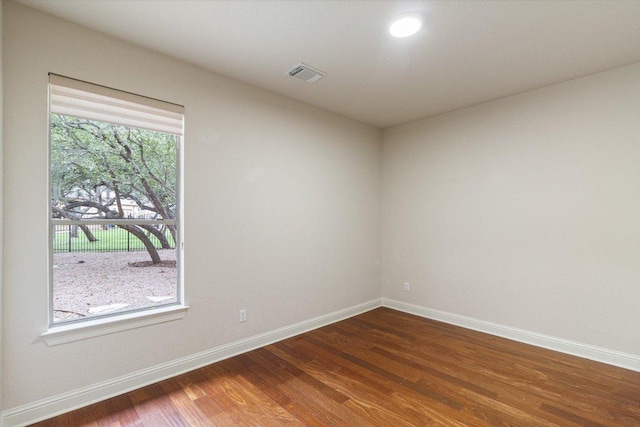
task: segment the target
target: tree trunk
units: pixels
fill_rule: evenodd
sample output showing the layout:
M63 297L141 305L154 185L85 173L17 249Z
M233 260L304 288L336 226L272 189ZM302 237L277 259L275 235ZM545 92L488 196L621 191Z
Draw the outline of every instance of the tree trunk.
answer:
M77 214L65 211L62 209L56 207L52 207L52 211L57 214L65 218L74 220L81 219L82 215ZM98 240L93 234L91 230L87 226L83 225L79 225L79 226L87 238L89 242L94 242ZM71 227L71 237L78 238L78 233L77 231L78 227L76 224Z
M140 227L154 235L159 241L162 247L162 249L172 249L172 248L164 233L152 225L151 225L142 224L138 226Z
M140 227L135 225L125 225L119 224L118 227L124 229L132 234L144 243L146 249L150 256L153 264L157 264L161 262L161 259L156 248L154 246L150 239L148 238Z
M171 235L176 245L178 244L176 226L171 224L167 224L166 227L168 228Z
M87 238L89 242L94 242L98 240L93 234L89 227L85 225L79 225L79 226Z
M85 225L77 225L73 224L71 228L71 237L73 238L77 238L78 236L78 228L80 228L83 232L89 242L94 242L98 240L93 234L91 230Z

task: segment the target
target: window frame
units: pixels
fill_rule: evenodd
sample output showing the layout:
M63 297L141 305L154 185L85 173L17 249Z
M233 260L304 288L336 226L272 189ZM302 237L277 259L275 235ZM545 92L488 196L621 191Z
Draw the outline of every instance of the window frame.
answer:
M47 188L48 242L47 263L48 267L47 316L47 330L40 335L48 345L55 345L140 327L184 318L188 307L185 303L184 280L184 261L184 199L183 195L184 183L183 165L184 139L184 110L182 114L183 126L181 134L172 133L176 139L175 165L176 169L176 197L175 218L155 220L133 219L108 219L86 220L56 219L52 218L52 196L53 186L52 171L51 120L52 114L51 91L52 83L47 81ZM92 225L97 224L175 224L176 232L175 248L176 254L176 301L152 306L89 316L85 318L54 322L54 226L70 224ZM134 97L147 99L151 102L175 105L143 96L73 79L69 79L88 85ZM132 125L121 125L133 128L138 128Z

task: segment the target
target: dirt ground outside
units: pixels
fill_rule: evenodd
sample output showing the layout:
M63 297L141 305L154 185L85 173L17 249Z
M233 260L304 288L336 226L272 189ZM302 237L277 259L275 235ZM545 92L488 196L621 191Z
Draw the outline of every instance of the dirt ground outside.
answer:
M151 259L146 251L129 252L79 253L56 253L53 257L53 298L54 322L64 321L139 308L144 308L176 302L177 290L177 270L175 266L176 257L175 250L159 250L160 257L164 261L162 265L137 267L136 263L146 264Z

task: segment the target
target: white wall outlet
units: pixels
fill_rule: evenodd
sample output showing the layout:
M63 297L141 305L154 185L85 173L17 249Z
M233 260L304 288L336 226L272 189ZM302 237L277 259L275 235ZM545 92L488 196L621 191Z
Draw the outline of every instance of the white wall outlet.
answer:
M247 314L246 309L241 309L239 313L239 316L240 322L246 322L247 318Z
M406 292L409 292L411 290L411 286L409 282L404 282L403 290Z

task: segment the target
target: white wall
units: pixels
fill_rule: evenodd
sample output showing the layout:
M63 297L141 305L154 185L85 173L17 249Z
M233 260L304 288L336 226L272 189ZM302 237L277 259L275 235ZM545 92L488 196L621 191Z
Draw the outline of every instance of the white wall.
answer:
M640 63L385 130L383 138L383 276L383 297L428 308L640 356ZM413 284L410 292L401 291L405 280Z
M107 380L317 316L379 298L380 186L381 132L377 129L282 98L10 2L4 9L5 41L5 146L4 357L2 373L5 386L5 410ZM53 72L184 105L186 109L185 170L185 283L189 310L185 319L49 348L38 337L47 327L47 72ZM238 309L248 309L248 322L238 324Z

